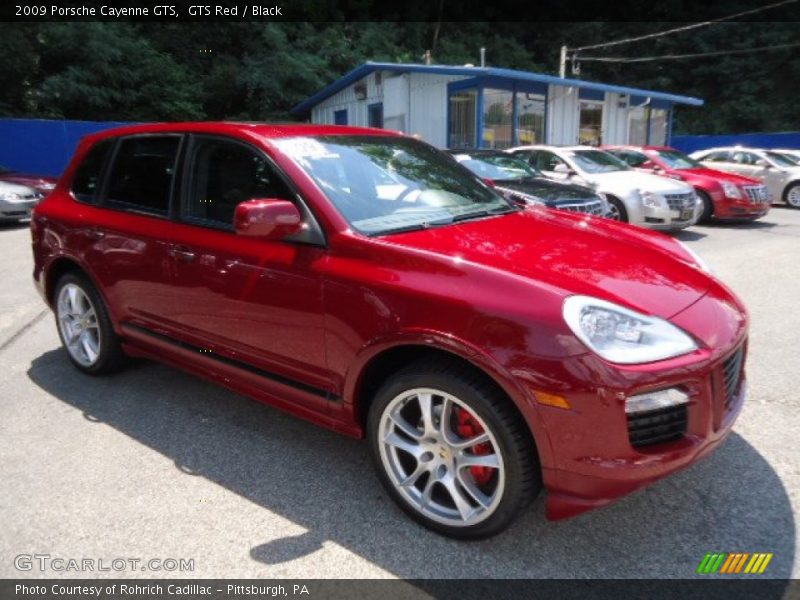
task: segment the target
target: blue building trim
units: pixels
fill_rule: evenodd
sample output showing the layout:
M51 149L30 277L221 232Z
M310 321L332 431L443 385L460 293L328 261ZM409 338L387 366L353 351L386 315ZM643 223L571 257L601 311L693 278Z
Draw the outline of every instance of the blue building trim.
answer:
M593 90L603 92L614 92L627 95L647 97L656 100L698 106L703 105L703 100L693 97L628 87L574 79L564 78L538 73L490 67L475 67L367 62L348 73L291 109L291 113L301 115L307 113L316 105L375 71L384 71L406 73L423 73L470 77L489 77L521 82L533 82L548 85L572 86L582 90Z

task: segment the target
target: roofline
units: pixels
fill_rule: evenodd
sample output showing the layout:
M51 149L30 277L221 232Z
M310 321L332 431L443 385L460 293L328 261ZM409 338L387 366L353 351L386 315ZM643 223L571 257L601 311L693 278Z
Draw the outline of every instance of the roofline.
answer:
M473 67L446 65L432 65L393 63L367 62L349 72L291 109L292 114L303 114L309 112L314 106L374 71L385 71L407 73L425 73L447 75L462 75L466 77L483 76L492 76L524 81L533 81L553 85L557 85L646 97L676 103L698 106L702 106L704 101L698 98L623 86L560 77L538 73L491 67Z

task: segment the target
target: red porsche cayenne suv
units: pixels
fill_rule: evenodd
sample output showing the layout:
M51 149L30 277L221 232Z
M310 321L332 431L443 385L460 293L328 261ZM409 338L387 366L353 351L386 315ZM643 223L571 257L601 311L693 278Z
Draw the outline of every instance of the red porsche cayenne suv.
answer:
M691 463L716 447L729 431L744 402L747 317L743 304L687 248L669 237L589 215L517 207L443 153L418 140L382 130L326 126L190 123L124 127L86 137L53 193L36 208L31 224L37 288L53 311L66 354L79 370L94 376L119 368L127 355L160 360L350 436L367 437L379 478L401 508L429 528L459 538L487 537L503 529L540 490L547 490L547 517L564 518L607 503Z

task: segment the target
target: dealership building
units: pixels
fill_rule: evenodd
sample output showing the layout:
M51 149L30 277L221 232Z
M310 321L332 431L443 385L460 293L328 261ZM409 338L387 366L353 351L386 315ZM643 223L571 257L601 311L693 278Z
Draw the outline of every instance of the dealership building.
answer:
M353 70L292 109L292 113L309 118L312 123L379 127L418 136L439 148L505 148L526 144L669 144L675 105L702 106L702 99L673 94L502 68L368 62Z

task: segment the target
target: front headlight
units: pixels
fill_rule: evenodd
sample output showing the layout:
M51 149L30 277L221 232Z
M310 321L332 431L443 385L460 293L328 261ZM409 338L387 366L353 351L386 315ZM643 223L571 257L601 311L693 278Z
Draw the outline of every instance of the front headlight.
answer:
M0 194L0 201L4 201L8 202L13 203L19 202L21 199L19 195L15 193L8 193L4 194Z
M638 193L642 201L643 206L647 207L656 208L660 208L664 206L664 200L658 195L652 192L644 190L638 189Z
M729 198L739 199L743 198L741 192L738 186L732 183L723 181L721 184L723 191L724 195Z
M563 318L574 334L593 351L610 362L622 364L638 364L652 362L687 354L697 349L695 342L684 332L667 321L656 317L644 315L615 304L592 297L576 295L566 298L563 307Z

